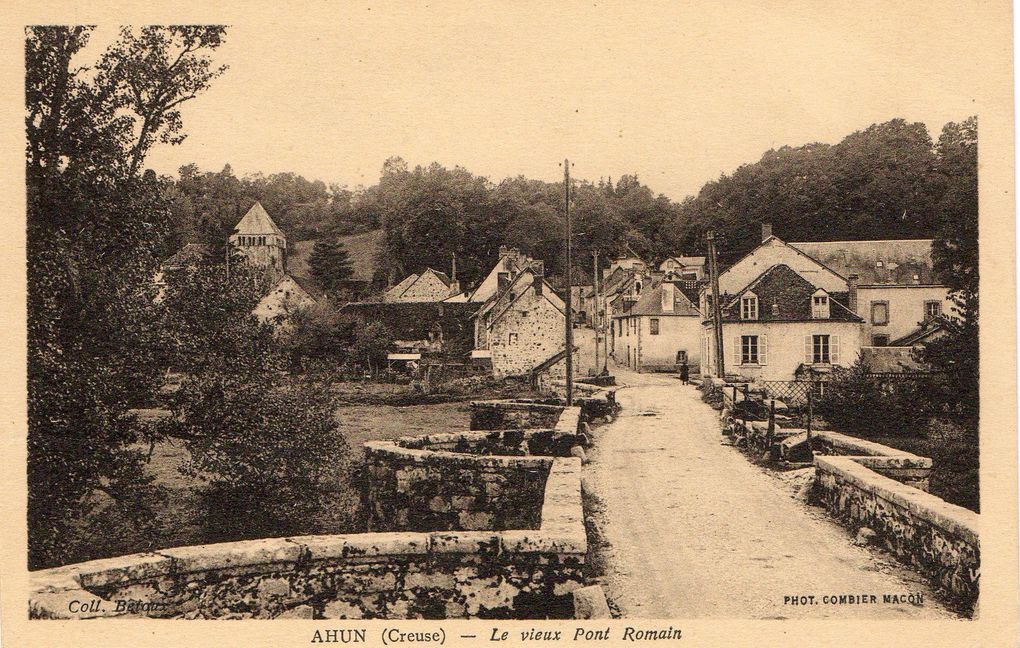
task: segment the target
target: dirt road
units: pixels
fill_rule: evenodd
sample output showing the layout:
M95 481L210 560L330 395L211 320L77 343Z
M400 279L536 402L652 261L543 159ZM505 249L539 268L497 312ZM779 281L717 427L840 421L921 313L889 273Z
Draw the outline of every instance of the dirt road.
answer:
M776 479L748 461L737 448L722 445L717 413L700 400L700 392L668 375L636 374L617 368L618 382L629 385L616 394L624 409L616 421L598 431L585 477L586 485L603 503L602 528L609 547L604 550L606 592L625 617L666 618L728 617L733 618L948 618L956 615L944 608L919 576L871 550L854 544L852 536L819 510L790 497ZM823 595L875 595L878 602L835 605L822 602ZM885 595L921 594L923 605L882 603ZM815 596L815 604L802 605L783 604L786 596Z

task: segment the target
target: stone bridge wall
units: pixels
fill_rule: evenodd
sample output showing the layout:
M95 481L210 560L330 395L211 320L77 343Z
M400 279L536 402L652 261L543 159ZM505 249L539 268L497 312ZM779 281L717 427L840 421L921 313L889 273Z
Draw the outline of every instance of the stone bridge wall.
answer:
M968 613L974 609L979 593L980 549L978 530L978 514L947 502L927 492L933 460L884 445L832 431L812 431L810 442L815 470L816 492L831 514L852 529L867 527L876 533L876 540L903 562L915 568L944 592L949 600ZM784 428L777 423L770 436L767 422L734 420L730 423L734 432L747 446L758 450L769 449L773 459L799 461L809 458L806 430ZM726 394L729 386L722 387L724 411L729 415L735 403ZM777 422L786 419L777 414Z
M538 530L375 533L281 538L176 548L66 566L32 573L33 593L30 599L30 616L37 618L146 617L175 618L461 618L465 617L520 618L569 617L572 612L571 591L582 586L586 542L580 499L580 461L575 458L552 459Z
M558 403L557 398L543 401L518 399L516 400L503 400L475 401L471 403L470 430L498 430L540 428L548 429L555 426L565 405Z
M174 618L539 618L572 616L572 591L584 586L584 564L587 548L581 497L580 458L524 455L521 446L561 453L568 436L577 435L580 409L559 407L550 429L436 436L366 444L369 469L367 499L378 506L374 515L379 526L417 530L282 538L172 548L33 572L29 612L32 618L151 617ZM512 450L518 457L489 454Z
M367 468L372 487L365 492L371 530L447 530L534 529L539 525L545 482L552 460L548 457L521 456L517 457L467 455L449 452L404 448L392 442L367 442L365 446Z
M971 610L977 601L980 569L980 550L977 514L878 473L873 469L881 462L897 463L896 457L817 456L815 460L818 489L827 509L837 518L854 528L866 526L876 532L880 542L900 559L916 568L938 584L950 598L966 610Z

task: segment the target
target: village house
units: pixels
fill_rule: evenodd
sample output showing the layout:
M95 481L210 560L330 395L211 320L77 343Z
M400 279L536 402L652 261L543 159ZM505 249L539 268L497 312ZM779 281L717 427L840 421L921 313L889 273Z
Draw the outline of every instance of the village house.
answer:
M593 291L593 285L578 284L571 286L571 302L574 325L588 325L592 321L593 311L591 308L594 302L586 297L589 293Z
M382 297L383 302L437 302L446 300L461 293L459 282L452 280L445 273L427 267L421 274L412 274L385 292Z
M793 292L803 292L803 285L791 278L792 272L820 292L816 297L838 304L857 317L852 341L843 332L839 336L841 347L836 363L807 363L806 342L802 363L796 365L803 374L802 364L853 364L862 348L868 350L862 356L878 366L909 366L897 359L909 357L909 351L892 349L871 351L872 347L912 346L939 335L942 329L942 314L951 307L947 287L934 282L930 258L931 240L848 241L788 243L773 235L769 224L762 224L762 243L719 275L720 303L730 308L752 283L762 280L770 269L781 265L791 272L779 273L778 278L785 277ZM707 286L701 290L700 306L707 318L702 350L703 371L714 373L714 335L711 331L710 291ZM738 365L747 374L771 375L773 379L793 379L793 375L771 369L751 371L753 363L733 363L738 354L735 348L725 349L738 337L723 335L727 370L737 372ZM771 357L778 351L773 339ZM824 367L817 367L815 373L825 373ZM724 330L728 320L723 316Z
M678 364L686 362L695 368L699 366L701 341L702 315L698 308L698 286L696 281L663 280L652 288L645 291L638 301L626 312L614 316L612 324L613 330L613 355L617 362L637 371L647 371L676 370Z
M544 279L544 262L531 259L518 251L504 249L494 269L495 287L475 316L475 347L471 357L490 363L493 375L498 378L510 376L525 376L564 349L565 304ZM487 286L488 277L480 285L480 289Z
M659 270L665 273L674 275L681 280L689 280L698 281L704 278L706 259L704 256L674 256L666 259L659 265Z
M313 305L317 301L313 294L318 292L314 287L289 274L284 276L258 303L253 311L254 315L263 321L277 324L280 330L287 330L290 317L296 310Z
M853 241L789 243L794 247L856 284L856 312L865 319L863 345L868 346L910 346L931 337L929 323L952 311L948 288L935 280L931 259L932 239Z

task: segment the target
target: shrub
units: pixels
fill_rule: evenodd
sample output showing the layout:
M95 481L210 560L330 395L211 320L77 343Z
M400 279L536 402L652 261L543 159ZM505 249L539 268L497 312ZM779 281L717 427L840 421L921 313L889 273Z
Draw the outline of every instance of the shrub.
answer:
M930 478L930 492L947 501L967 508L976 512L980 512L979 475L979 454L978 429L976 424L964 424L943 420L933 419L927 429L933 460L933 468Z
M825 395L815 400L814 411L838 431L865 438L895 436L923 436L933 408L923 396L924 382L911 380L885 381L869 376L864 365L859 360L855 365L836 374L826 386Z

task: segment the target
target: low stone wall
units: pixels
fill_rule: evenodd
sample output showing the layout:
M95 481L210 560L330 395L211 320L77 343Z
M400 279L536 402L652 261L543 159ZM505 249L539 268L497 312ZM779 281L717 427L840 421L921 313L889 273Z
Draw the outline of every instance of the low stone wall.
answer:
M836 456L853 456L859 464L892 479L927 492L933 463L930 458L920 456L881 444L831 431L819 431L812 434L811 442L812 450L817 453Z
M446 434L440 434L401 438L397 441L398 445L407 448L480 455L526 456L531 455L560 456L569 456L571 448L581 442L578 427L579 408L566 408L554 429L493 430Z
M901 560L915 567L941 587L949 597L966 611L972 610L978 598L980 563L980 550L977 514L878 473L875 468L884 463L897 468L903 458L887 457L816 456L815 460L818 490L826 508L843 522L855 528L866 526L876 532L878 540Z
M582 586L586 542L580 495L580 461L575 458L551 459L539 528L533 530L388 533L292 537L176 548L78 564L33 573L29 611L32 618L152 617L167 618L462 618L466 617L513 618L569 617L572 613L570 592Z
M721 390L730 428L742 443L758 451L767 450L773 459L798 462L814 459L816 492L830 513L852 529L867 527L876 533L875 540L904 562L917 569L945 593L947 598L966 613L972 612L978 598L980 563L980 548L978 536L978 514L927 493L932 459L873 442L827 430L812 431L809 452L807 431L778 424L786 418L779 415L770 435L766 421L745 421L731 419L743 396L738 390L736 401L732 396L732 386L710 382L710 389Z
M543 428L548 429L554 427L565 406L554 399L543 401L517 399L515 400L501 400L475 401L470 404L471 410L470 430L526 429L531 428Z
M536 418L556 414L548 428L433 435L365 444L368 479L365 495L374 529L388 531L362 534L290 537L174 548L34 572L29 614L34 618L83 618L121 616L180 618L565 618L573 615L572 591L583 586L587 547L581 496L581 459L567 455L578 437L582 409L528 403L529 407L508 410L537 412Z
M550 457L522 456L478 456L448 452L406 448L391 442L365 442L366 469L372 484L365 496L371 530L490 530L538 528L545 483L552 461Z

